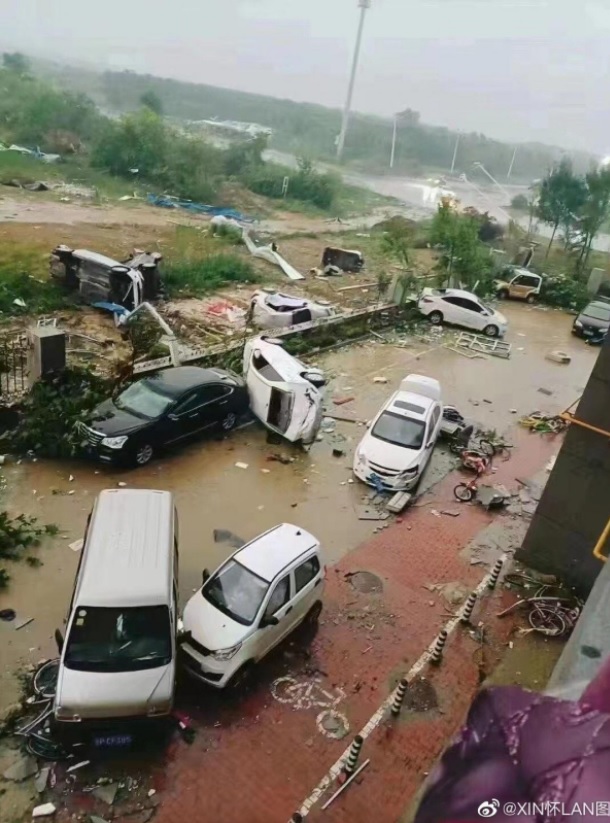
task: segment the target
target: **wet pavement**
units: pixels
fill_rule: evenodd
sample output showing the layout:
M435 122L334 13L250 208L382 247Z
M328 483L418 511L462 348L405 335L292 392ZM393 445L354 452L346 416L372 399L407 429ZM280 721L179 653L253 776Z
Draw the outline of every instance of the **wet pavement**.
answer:
M16 699L19 685L14 673L22 666L53 654L53 631L64 620L79 557L68 545L81 537L95 496L101 489L123 483L131 487L171 489L175 494L180 520L180 598L183 605L200 582L202 568L214 568L232 551L228 543L214 543L213 530L226 529L248 540L281 521L296 522L320 538L329 563L336 562L376 532L381 523L358 519L358 510L368 498L368 489L351 478L352 453L365 429L360 424L337 421L335 431L316 443L309 453L267 442L267 433L256 424L237 432L225 441L199 441L143 470L124 472L79 462L26 461L5 467L8 505L13 512L35 515L43 523L56 523L61 533L32 552L44 562L38 569L22 563L8 565L12 580L0 597L0 608L15 608L19 618L32 617L34 621L18 632L9 624L0 623L3 668L0 677L0 711ZM486 429L505 432L518 415L535 410L559 412L576 400L585 384L598 352L569 335L572 318L562 313L529 308L515 303L502 306L512 325L507 339L514 344L511 360L493 358L472 360L427 340L414 339L407 349L372 341L322 355L315 361L332 376L327 405L329 413L350 415L361 421L369 420L405 374L417 371L438 378L443 388L444 398ZM442 448L437 448L420 490L424 491L443 478L455 462ZM559 348L571 354L572 362L565 367L544 359L547 352ZM332 446L343 437L344 457L332 457ZM268 459L277 453L295 459L286 465ZM336 406L331 400L354 397L354 401ZM375 377L387 377L387 384L373 382ZM237 462L249 465L247 469L236 468Z

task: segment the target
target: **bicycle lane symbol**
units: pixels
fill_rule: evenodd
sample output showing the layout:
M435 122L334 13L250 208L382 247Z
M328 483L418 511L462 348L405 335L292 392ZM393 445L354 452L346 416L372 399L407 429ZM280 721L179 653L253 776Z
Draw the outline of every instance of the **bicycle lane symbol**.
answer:
M332 739L341 739L348 733L350 728L348 719L345 715L337 710L338 705L345 699L346 695L342 688L336 687L333 694L321 686L322 680L318 678L298 680L290 676L285 676L274 681L271 687L272 696L279 702L293 707L298 710L323 709L317 714L316 721L319 732Z

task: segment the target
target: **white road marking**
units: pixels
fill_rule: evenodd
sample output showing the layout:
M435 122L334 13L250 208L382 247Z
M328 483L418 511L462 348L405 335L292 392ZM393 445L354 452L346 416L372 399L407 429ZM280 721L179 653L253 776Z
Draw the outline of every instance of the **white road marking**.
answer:
M348 756L350 747L348 747L303 803L299 811L303 818L307 816L311 809L316 804L332 783L339 775ZM398 686L380 706L360 732L360 736L365 740L378 727L392 703L396 693ZM436 641L436 637L405 676L409 681L421 672L429 661ZM445 624L444 628L449 637L460 624L460 620L465 604L464 604L456 616ZM478 597L484 593L491 577L491 570L474 590ZM506 560L507 555L502 555L502 561Z
M333 709L329 710L324 710L317 716L316 721L319 731L326 736L332 739L342 739L350 730L350 725L346 716L339 712ZM337 731L335 732L328 730L324 725L324 721L328 718L336 721L338 725Z

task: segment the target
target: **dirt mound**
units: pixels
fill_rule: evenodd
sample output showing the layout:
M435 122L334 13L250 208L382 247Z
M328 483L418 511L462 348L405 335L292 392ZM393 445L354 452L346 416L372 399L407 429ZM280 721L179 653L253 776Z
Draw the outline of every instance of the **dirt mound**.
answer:
M373 231L384 232L391 232L397 234L401 232L407 232L412 231L417 228L417 222L408 218L398 215L392 217L381 221L373 226Z

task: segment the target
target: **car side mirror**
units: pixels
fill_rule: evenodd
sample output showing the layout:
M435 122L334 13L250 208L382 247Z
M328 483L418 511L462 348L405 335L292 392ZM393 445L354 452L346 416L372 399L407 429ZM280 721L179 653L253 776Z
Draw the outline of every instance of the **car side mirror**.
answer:
M368 430L371 426L372 425L372 421L367 421L365 425Z
M204 584L208 581L210 577L210 573L208 569L204 569L202 572L202 584Z
M430 440L427 445L427 448L432 448L434 445L434 440Z
M265 628L279 625L279 619L274 616L264 616L260 624L262 628Z
M62 633L59 628L54 631L54 636L59 654L61 655L63 650L64 642L64 638Z

